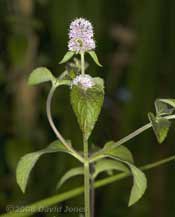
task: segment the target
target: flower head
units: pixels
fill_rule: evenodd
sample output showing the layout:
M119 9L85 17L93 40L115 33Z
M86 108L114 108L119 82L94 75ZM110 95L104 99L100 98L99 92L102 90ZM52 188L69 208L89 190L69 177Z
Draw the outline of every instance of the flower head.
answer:
M87 88L91 88L95 85L94 84L92 77L86 74L84 75L82 75L82 74L78 76L73 80L72 85L79 85L85 90L89 89Z
M77 18L70 24L69 39L68 47L70 51L73 51L78 53L80 52L84 52L89 51L95 49L95 42L93 38L94 34L93 33L93 28L91 23L87 20L83 18Z

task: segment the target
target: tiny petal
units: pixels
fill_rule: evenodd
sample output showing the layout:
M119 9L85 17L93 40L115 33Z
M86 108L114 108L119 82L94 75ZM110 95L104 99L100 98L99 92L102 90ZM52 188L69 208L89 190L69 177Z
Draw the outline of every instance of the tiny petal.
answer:
M83 18L78 18L71 23L70 27L69 36L69 40L68 47L70 51L73 51L78 53L80 52L84 52L89 51L95 49L95 42L93 38L94 35L93 30L92 24L87 20L86 20Z
M86 74L84 75L80 75L75 78L72 83L72 85L79 85L85 90L86 90L93 87L94 85L94 83L92 77Z

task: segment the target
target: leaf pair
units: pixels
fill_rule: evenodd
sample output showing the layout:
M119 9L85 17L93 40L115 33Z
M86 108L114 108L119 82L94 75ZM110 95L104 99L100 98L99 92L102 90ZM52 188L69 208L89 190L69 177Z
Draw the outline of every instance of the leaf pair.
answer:
M119 162L109 159L104 159L97 161L94 165L94 172L91 176L92 179L96 179L99 174L105 172L109 172L115 170L125 172L129 172L128 168L123 164ZM76 167L71 169L63 175L63 176L60 180L57 185L57 189L61 187L65 182L74 177L80 175L84 175L84 172L83 167Z
M156 117L153 113L148 113L148 117L152 126L158 142L161 143L166 139L167 135L171 125L171 123L165 116L173 114L173 113L175 109L175 99L157 99L155 102L156 113Z
M23 156L20 160L17 166L16 175L17 182L19 186L23 192L24 193L26 189L27 183L31 172L34 166L41 156L45 154L58 152L62 152L67 153L71 155L73 155L73 153L72 153L65 148L65 146L59 141L57 140L52 143L46 148L38 151L37 152L29 153Z
M105 172L110 172L114 170L127 173L132 173L134 182L133 183L133 188L132 186L129 202L129 206L133 205L135 203L141 198L145 191L147 186L147 181L145 176L143 172L134 165L133 158L131 152L124 146L119 146L115 148L111 147L116 144L115 143L111 141L106 144L103 150L92 156L92 159L94 159L94 172L95 173L91 174L91 178L95 179L100 173ZM63 184L65 182L75 176L79 175L83 175L83 167L78 167L70 170L62 177L58 183L57 188L60 188Z
M94 170L95 170L92 176L94 179L101 173L105 171L115 170L124 172L128 172L128 169L123 163L114 161L114 160L109 159L105 159L106 155L106 153L110 154L112 151L108 149L108 151L106 150L104 153L100 152L97 154L93 154L95 155L91 157L94 158L95 156ZM111 154L111 156L114 156L118 157L122 159L133 163L133 158L131 152L124 146L119 146L113 150L113 155ZM63 184L65 182L69 179L75 176L84 174L83 169L83 167L75 167L77 168L73 168L67 172L65 174L60 180L57 185L57 188L60 188ZM106 143L105 148L106 149L110 146L114 144L115 143L111 141L111 142Z
M68 51L64 56L62 60L61 59L60 64L62 64L68 62L76 53L72 51ZM95 52L96 51L91 50L93 51L89 51L88 53L96 64L101 67L103 66L101 65Z

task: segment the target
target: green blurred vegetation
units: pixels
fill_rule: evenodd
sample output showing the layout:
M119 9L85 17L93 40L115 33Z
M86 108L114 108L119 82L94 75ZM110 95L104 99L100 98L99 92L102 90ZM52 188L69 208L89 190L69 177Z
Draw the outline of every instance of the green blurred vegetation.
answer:
M26 81L29 74L36 66L46 66L52 70L55 75L59 75L65 68L57 64L67 50L68 28L70 21L77 17L84 17L92 21L95 31L95 36L97 43L97 52L104 68L97 68L89 58L86 60L91 64L88 70L91 75L98 75L105 79L106 89L105 101L101 115L91 139L96 145L101 146L108 140L116 140L148 122L147 113L154 110L154 101L156 97L164 97L175 98L174 72L175 64L175 0L153 0L113 0L109 1L105 0L71 0L67 1L57 0L0 0L0 87L1 91L0 110L0 213L5 212L8 204L24 205L42 199L55 193L55 186L60 176L77 162L63 154L53 154L42 158L34 169L26 194L22 195L15 181L15 170L17 162L23 154L45 147L50 142L55 139L47 121L45 111L45 101L49 89L49 85L42 85L38 88L28 86ZM127 208L127 204L131 182L127 180L96 190L96 216L101 217L127 216L132 217L156 217L173 217L175 208L174 164L147 173L149 182L147 192L141 201L131 208ZM173 126L170 135L163 145L158 145L152 132L147 132L127 144L134 154L138 166L147 162L152 162L175 152L174 138L175 138ZM77 148L81 148L81 135L69 102L69 91L65 88L61 88L56 94L53 105L53 115L57 125L66 138L71 139L73 144ZM79 207L83 206L83 196L57 206L68 206ZM62 191L81 185L82 179L76 179L64 186ZM34 216L54 216L51 214L37 214ZM59 213L55 216L71 216Z

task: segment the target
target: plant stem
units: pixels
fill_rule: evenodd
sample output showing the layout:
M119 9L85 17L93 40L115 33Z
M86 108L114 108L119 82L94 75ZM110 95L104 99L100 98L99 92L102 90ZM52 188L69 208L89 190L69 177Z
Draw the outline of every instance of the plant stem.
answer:
M84 154L84 196L85 212L85 217L89 217L91 216L90 211L91 211L90 208L90 173L89 156L88 145L88 141L83 134L83 138ZM84 52L82 52L80 53L81 57L81 74L84 75L85 73L85 65Z
M46 105L46 109L48 120L52 129L57 137L64 145L80 162L84 163L84 160L82 156L77 152L69 145L61 134L57 129L53 121L51 113L51 104L52 98L57 86L55 85L53 85L50 91L48 96Z
M151 123L149 123L147 124L133 132L127 136L123 138L118 141L117 142L113 147L114 148L130 140L143 132L152 127ZM168 116L163 117L169 120L172 119L175 119L175 115L172 115Z
M90 200L91 204L90 205L91 213L91 217L95 217L95 192L94 185L95 179L94 181L93 174L95 170L93 162L91 165L90 163Z
M60 80L64 78L68 73L68 71L66 69L64 72L63 71L59 77Z
M89 161L88 157L89 159L88 148L88 142L85 138L83 141L84 149L84 195L85 211L85 217L90 217L90 176L89 165Z
M85 65L84 52L82 52L80 53L81 57L81 74L84 75L85 73Z
M123 144L132 139L143 132L152 127L151 123L149 123L145 125L136 130L125 137L117 141L111 148L111 149L114 148L115 148ZM91 162L93 162L101 157L99 155L102 151L103 153L103 148L102 150L95 152L97 153L92 154L92 155L89 160ZM171 115L163 117L166 118L168 120L175 119L175 115Z
M56 204L75 197L83 193L85 191L84 190L83 186L76 188L66 192L50 197L34 203L30 205L23 207L22 206L23 211L19 210L19 212L13 210L19 206L11 205L6 209L11 208L12 212L0 215L0 217L24 217L33 215L35 213L40 212L46 208L50 206L52 206ZM94 187L97 188L113 183L113 182L121 180L131 175L131 173L127 172L129 173L122 173L106 178L96 181ZM148 164L144 166L140 167L140 169L144 171L152 169L175 160L175 155L168 157L156 162Z

